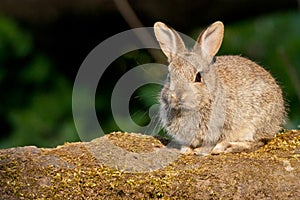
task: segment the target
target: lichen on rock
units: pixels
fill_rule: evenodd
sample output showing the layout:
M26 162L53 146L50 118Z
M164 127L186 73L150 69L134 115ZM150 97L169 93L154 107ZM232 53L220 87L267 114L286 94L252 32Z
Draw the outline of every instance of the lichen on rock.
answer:
M181 155L174 149L165 146L158 140L150 136L117 132L96 139L90 142L67 143L55 148L39 148L31 146L0 150L0 195L2 199L125 199L240 199L300 199L300 131L288 131L279 134L267 144L254 152L217 155L211 155L203 157L192 155ZM125 161L128 166L123 166Z

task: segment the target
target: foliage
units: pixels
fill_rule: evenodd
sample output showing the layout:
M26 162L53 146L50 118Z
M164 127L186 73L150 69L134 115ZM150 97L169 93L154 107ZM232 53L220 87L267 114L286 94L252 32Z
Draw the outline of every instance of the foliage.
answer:
M71 84L60 74L55 70L49 58L34 48L34 44L30 32L23 30L12 20L1 16L0 21L0 87L2 92L2 98L0 98L0 114L2 130L3 134L0 143L0 147L6 147L32 144L47 147L54 146L62 143L62 141L73 141L78 139L71 116Z

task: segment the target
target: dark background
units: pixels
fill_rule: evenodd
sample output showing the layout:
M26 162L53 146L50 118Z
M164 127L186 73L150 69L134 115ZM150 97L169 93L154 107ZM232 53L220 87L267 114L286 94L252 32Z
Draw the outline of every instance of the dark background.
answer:
M225 22L225 39L219 54L236 54L245 56L257 62L271 72L282 86L289 109L289 120L286 125L287 128L296 128L300 122L300 93L299 89L300 85L299 77L300 71L300 24L299 1L293 0L250 0L204 0L200 1L184 0L172 0L167 1L153 0L142 1L134 0L129 1L121 0L110 1L106 0L42 0L1 0L0 5L0 87L2 94L0 98L0 124L1 128L0 147L5 148L14 146L33 145L48 147L54 146L69 141L79 141L72 117L72 86L78 70L82 62L92 49L104 40L113 35L129 29L141 26L152 26L157 21L163 21L177 30L195 38L203 28L217 20ZM127 71L135 66L149 62L157 62L147 51L140 50L123 56L115 61L102 78L97 92L96 105L97 112L107 117L100 120L102 126L106 133L118 129L111 115L110 106L110 95L115 82ZM160 90L158 86L149 86L140 89L135 95L142 98L131 102L132 111L138 123L146 125L149 119L146 113L151 103L155 102L154 94ZM150 102L149 96L153 97Z

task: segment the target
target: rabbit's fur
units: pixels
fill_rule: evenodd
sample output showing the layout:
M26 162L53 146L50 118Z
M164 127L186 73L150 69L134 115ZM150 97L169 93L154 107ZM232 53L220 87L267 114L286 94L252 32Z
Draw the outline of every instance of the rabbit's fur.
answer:
M245 58L238 56L221 56L215 57L222 43L224 31L224 27L222 22L216 22L210 26L200 34L193 49L187 49L179 34L171 28L160 22L156 22L154 26L155 34L162 50L167 57L170 63L168 68L169 72L166 82L160 94L160 115L163 126L171 136L182 145L182 149L193 149L195 153L201 155L243 151L251 150L262 145L262 141L273 137L275 133L279 130L285 119L285 108L281 90L272 76L264 69L255 63Z

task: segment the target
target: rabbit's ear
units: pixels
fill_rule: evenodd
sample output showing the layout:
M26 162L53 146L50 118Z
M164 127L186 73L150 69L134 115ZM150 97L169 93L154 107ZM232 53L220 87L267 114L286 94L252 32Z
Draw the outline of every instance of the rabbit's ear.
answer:
M194 49L195 51L200 53L206 57L208 62L211 62L213 58L217 53L222 43L224 32L224 26L222 22L218 21L211 25L204 31L200 34L194 47Z
M169 61L170 61L178 54L184 51L185 50L185 46L183 41L177 32L173 29L161 22L156 22L154 25L154 32L158 42L162 50L166 56L167 56Z

